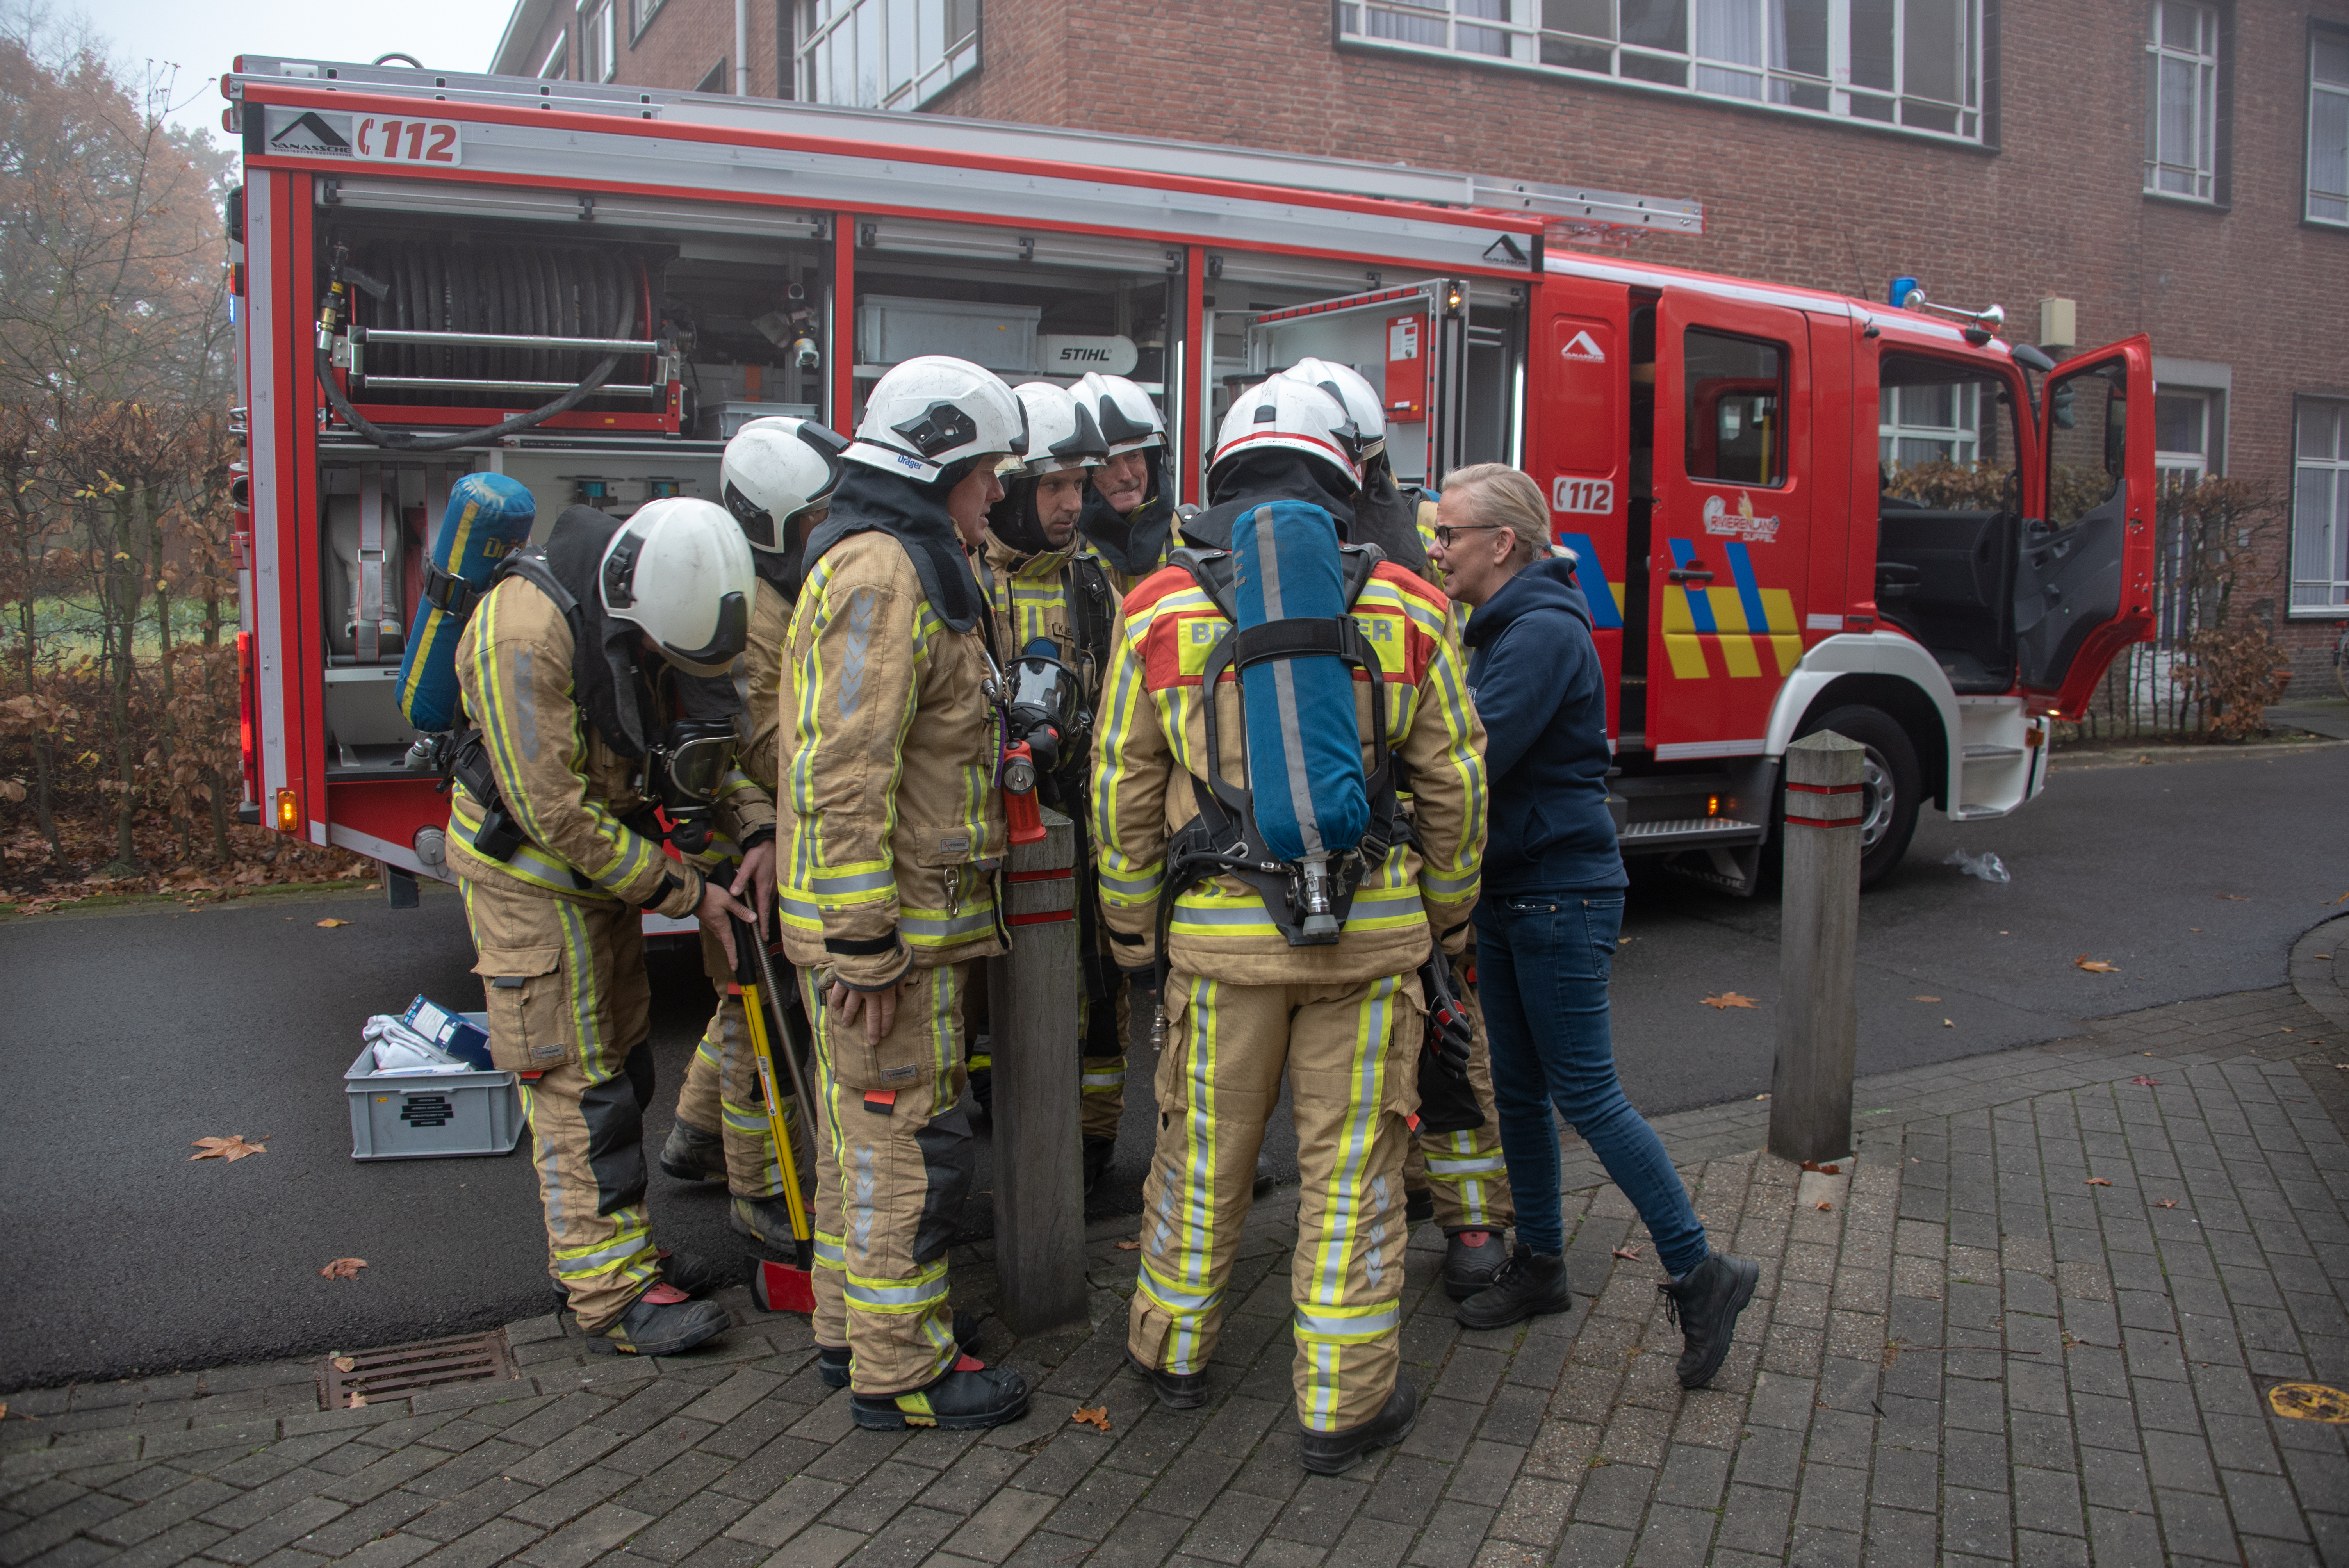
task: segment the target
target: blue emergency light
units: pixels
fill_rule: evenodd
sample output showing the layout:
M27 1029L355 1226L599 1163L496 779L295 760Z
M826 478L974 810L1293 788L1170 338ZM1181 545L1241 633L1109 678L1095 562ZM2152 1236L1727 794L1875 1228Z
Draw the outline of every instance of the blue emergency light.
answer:
M1920 292L1920 281L1914 276L1899 276L1893 279L1889 293L1888 302L1893 308L1908 308L1909 297L1912 294Z

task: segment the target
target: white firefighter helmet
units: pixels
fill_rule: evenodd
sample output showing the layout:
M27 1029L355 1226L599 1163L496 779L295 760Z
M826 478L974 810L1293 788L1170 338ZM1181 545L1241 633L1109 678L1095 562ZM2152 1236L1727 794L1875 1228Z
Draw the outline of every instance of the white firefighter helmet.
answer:
M1280 373L1283 377L1319 387L1330 392L1344 406L1359 434L1357 458L1363 462L1382 449L1386 434L1385 412L1381 396L1365 377L1349 364L1308 356Z
M598 575L599 593L606 615L636 625L656 644L668 662L698 676L725 675L747 645L750 609L758 582L751 551L741 528L724 508L698 498L673 497L656 500L641 507L617 530L605 551Z
M1092 409L1071 391L1044 381L1023 383L1012 390L1023 407L1028 428L1028 450L1019 474L1030 477L1063 470L1102 467L1109 453L1107 445Z
M1027 435L1024 409L1008 385L992 373L968 361L947 356L922 356L895 365L875 383L866 400L866 412L843 458L925 484L935 482L948 467L968 459L1004 454L1026 455Z
M1140 386L1126 377L1090 371L1071 388L1078 399L1092 409L1111 454L1164 446L1164 421L1154 400Z
M1322 462L1350 492L1361 485L1360 435L1340 399L1318 385L1276 377L1237 394L1223 422L1206 481L1213 496L1222 476L1236 459L1251 452L1268 449L1290 449Z
M796 515L824 503L839 481L845 439L815 420L786 417L766 417L749 421L726 446L721 465L720 487L724 503L754 549L775 553L788 550L787 527Z

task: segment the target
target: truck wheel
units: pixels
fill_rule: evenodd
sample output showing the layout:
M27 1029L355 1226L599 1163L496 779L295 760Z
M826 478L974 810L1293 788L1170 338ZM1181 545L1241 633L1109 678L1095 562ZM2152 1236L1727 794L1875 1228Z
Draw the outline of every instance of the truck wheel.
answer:
M1863 770L1861 888L1870 887L1890 872L1904 855L1914 833L1921 802L1921 775L1913 744L1899 722L1878 708L1856 704L1806 717L1796 738L1830 730L1864 747ZM1783 827L1783 787L1779 820Z

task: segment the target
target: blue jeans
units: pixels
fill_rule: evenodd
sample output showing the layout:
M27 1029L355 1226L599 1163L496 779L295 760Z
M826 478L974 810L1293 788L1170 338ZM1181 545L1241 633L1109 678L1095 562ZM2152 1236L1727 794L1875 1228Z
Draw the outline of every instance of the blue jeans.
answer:
M1625 899L1619 890L1581 894L1562 892L1487 898L1475 908L1477 991L1488 1030L1500 1136L1516 1203L1519 1242L1538 1255L1559 1255L1564 1249L1560 1162L1551 1106L1592 1146L1609 1175L1638 1210L1659 1247L1659 1263L1676 1278L1699 1265L1709 1253L1705 1233L1660 1140L1622 1093L1612 1052L1608 986Z

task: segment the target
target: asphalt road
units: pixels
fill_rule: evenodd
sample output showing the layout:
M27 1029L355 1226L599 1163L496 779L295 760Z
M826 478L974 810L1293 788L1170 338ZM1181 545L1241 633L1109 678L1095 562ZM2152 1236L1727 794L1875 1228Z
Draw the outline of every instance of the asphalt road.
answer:
M419 910L389 911L373 895L258 899L209 907L1 923L0 1246L16 1284L0 1301L0 1390L305 1354L488 1327L550 1306L533 1173L525 1157L355 1163L340 1075L358 1051L360 1023L420 992L464 1006L480 994L456 898L433 889ZM2290 944L2349 890L2349 747L2059 769L2044 798L2007 821L1955 826L1928 813L1908 862L1864 902L1859 958L1860 1071L1870 1073L2064 1036L2092 1017L2283 981ZM1621 1075L1636 1104L1655 1113L1749 1096L1769 1087L1777 990L1776 908L1644 876L1632 892L1613 994ZM657 1140L710 1003L695 959L683 953L656 958L654 1036L661 1088L647 1127ZM651 1198L657 1237L684 1252L739 1257L720 1192L654 1173ZM1096 1216L1137 1210L1152 1120L1147 1057L1136 1055L1119 1162L1092 1207ZM231 1133L268 1138L267 1155L190 1163L191 1139ZM2014 880L1991 886L1940 863L1956 848L1999 853ZM344 1255L369 1261L357 1281L326 1281L316 1271ZM1293 1179L1293 1139L1282 1124L1268 1145L1276 1169ZM1757 1001L1754 1009L1713 1009L1701 1000L1731 989ZM985 1233L990 1219L984 1195L966 1213L966 1233ZM2118 965L2112 975L2078 970L2081 954ZM984 1149L977 1191L993 1186Z

